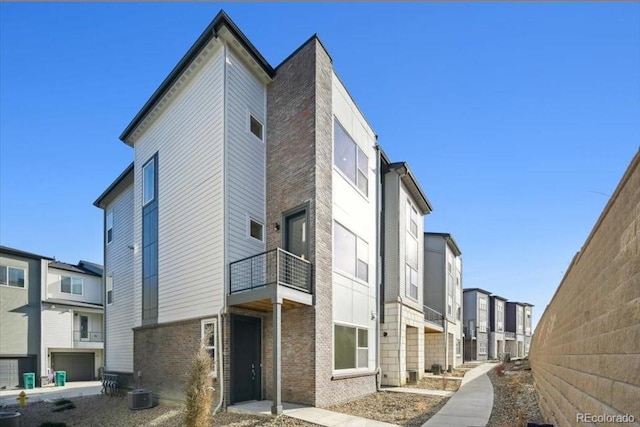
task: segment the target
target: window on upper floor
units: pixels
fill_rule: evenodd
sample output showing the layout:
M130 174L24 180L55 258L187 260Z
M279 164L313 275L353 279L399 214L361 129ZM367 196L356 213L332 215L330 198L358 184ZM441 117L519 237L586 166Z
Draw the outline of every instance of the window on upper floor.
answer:
M113 275L111 274L106 277L106 301L107 305L112 305L113 303Z
M155 169L155 158L151 158L143 167L143 206L149 203L154 200L155 196L155 178L156 174Z
M368 340L368 329L336 324L334 326L334 370L367 368L369 351Z
M107 210L106 221L106 240L107 244L111 243L113 239L113 210L109 210L108 212Z
M362 149L353 140L342 126L337 119L334 119L334 163L352 183L354 183L365 196L368 196L368 158Z
M338 269L360 279L368 282L369 275L368 256L368 243L363 240L337 222L334 222L334 266Z
M416 300L418 299L418 272L408 264L406 266L405 279L406 295Z
M260 120L257 119L253 114L249 113L249 129L250 133L257 137L260 141L264 141L263 134L263 125Z
M25 270L21 268L11 267L10 266L0 265L0 285L18 288L25 288Z
M250 237L259 241L264 241L264 225L256 220L249 218L248 233Z
M82 278L66 276L61 276L61 292L70 294L79 295L83 295L83 280Z
M203 340L203 343L207 352L210 356L212 360L212 365L213 369L211 373L212 378L217 376L216 363L216 333L217 335L216 325L217 319L205 319L201 321L201 340Z
M459 355L461 354L461 339L459 338L457 338L456 343L456 354Z
M413 205L410 200L407 200L407 216L406 214L407 227L410 233L416 238L418 237L418 214L416 209Z

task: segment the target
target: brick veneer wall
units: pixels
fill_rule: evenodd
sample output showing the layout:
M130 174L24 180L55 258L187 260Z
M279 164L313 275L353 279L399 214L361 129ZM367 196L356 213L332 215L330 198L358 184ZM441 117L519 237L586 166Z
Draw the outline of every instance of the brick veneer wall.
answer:
M134 378L137 372L141 372L140 387L146 389L150 389L162 399L177 400L184 400L186 387L192 363L199 349L201 334L201 318L152 326L145 326L134 329ZM218 404L219 392L216 380L214 380L214 403Z
M576 256L541 319L532 340L529 356L541 408L548 421L558 426L578 425L577 413L604 414L633 414L637 423L640 418L640 306L640 152L634 158L583 247Z

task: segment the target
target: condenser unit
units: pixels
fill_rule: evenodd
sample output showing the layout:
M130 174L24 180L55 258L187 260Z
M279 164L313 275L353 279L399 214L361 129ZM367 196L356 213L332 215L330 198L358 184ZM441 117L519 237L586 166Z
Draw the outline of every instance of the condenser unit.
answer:
M153 407L153 398L151 390L143 389L139 389L128 392L128 405L129 409L135 410L151 408Z

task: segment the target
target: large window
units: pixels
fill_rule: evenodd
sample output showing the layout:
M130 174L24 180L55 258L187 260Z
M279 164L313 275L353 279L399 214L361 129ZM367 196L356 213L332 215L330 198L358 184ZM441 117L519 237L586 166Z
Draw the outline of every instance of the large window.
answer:
M503 310L503 304L500 302L496 300L496 308L497 312L496 317L497 315L496 327L497 331L502 332L503 330L503 321L504 317Z
M143 206L154 200L155 196L155 158L153 158L143 166Z
M368 158L362 149L358 146L341 125L338 121L334 119L334 163L346 176L350 180L366 195L368 195Z
M338 223L334 221L334 264L337 269L359 278L360 280L368 281L368 244L363 240L347 229Z
M212 376L215 377L217 372L216 367L216 354L215 350L216 346L216 319L206 319L201 321L201 339L202 339L206 349L212 360L213 371L211 373Z
M486 332L487 328L487 299L484 297L478 297L478 317L479 315L478 324L478 332Z
M406 291L406 295L414 299L418 300L418 272L408 264L406 266L406 275L405 279Z
M107 244L111 243L113 239L113 210L109 210L107 213L106 218L106 240Z
M83 278L65 276L61 276L61 292L70 294L79 295L83 294Z
M334 332L334 370L347 369L368 368L368 329L339 325L335 325Z
M25 270L21 268L12 267L0 265L0 285L21 288L25 288Z

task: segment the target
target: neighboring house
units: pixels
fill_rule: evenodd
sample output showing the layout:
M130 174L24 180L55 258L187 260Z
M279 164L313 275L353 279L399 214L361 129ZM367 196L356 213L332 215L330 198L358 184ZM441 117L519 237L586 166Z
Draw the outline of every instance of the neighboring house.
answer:
M506 325L505 327L506 331L505 335L506 343L506 351L512 358L517 357L524 357L525 353L524 344L524 320L525 304L517 302L506 302Z
M489 353L488 355L489 359L502 359L505 352L505 305L507 299L497 295L490 295L490 312L489 316L490 320Z
M527 356L529 353L530 346L533 332L532 327L532 310L534 305L528 303L524 303L524 355L522 356Z
M96 379L102 364L102 313L101 266L82 260L77 266L56 261L52 258L7 247L0 245L0 389L23 387L23 373L32 372L45 383L49 372L53 370L66 370L68 381Z
M30 372L35 373L38 378L41 374L42 357L41 348L41 283L45 283L47 279L47 265L52 258L7 247L0 245L0 389L11 389L24 386L22 374Z
M392 244L405 248L407 232L420 246L423 215L431 209L405 163L393 163L383 158L375 133L332 68L332 60L317 36L311 37L274 70L233 22L221 11L120 136L134 150L134 161L94 203L104 210L105 237L106 371L117 372L165 398L183 399L186 377L202 336L212 331L207 347L213 357L215 381L224 380L224 404L267 399L273 400L272 413L282 412L282 400L323 407L374 392L381 378L379 344L382 271L381 162L389 164L385 189L403 202L387 209L399 217L395 226L405 234ZM415 267L417 274L409 273L410 283L419 281L421 262L398 252L397 292L418 319L422 316L420 287L409 287L410 298L405 298L407 263ZM419 345L423 323L415 321L412 340ZM414 322L407 316L400 316L398 324ZM408 359L409 369L421 363ZM216 383L216 400L220 392L220 382Z
M485 290L477 288L463 289L463 295L465 339L464 348L465 356L465 360L488 360L489 330L489 298L491 293Z
M462 271L461 251L450 233L443 233L425 232L424 237L424 282L425 346L425 368L430 370L432 365L441 365L443 369L454 368L463 362L462 345L463 336Z
M101 266L81 260L76 266L58 261L51 261L47 267L47 279L41 293L42 302L41 307L42 331L40 372L44 378L51 371L66 371L67 381L85 381L97 379L99 375L99 370L103 365L103 316L102 271Z
M384 311L381 321L381 350L383 355L381 363L383 385L401 386L407 383L408 371L414 371L418 379L422 378L425 370L425 355L424 348L425 330L423 288L424 265L423 249L423 216L432 212L432 207L408 165L403 162L392 164L384 154L382 160L382 186L384 242L384 279L383 283Z

